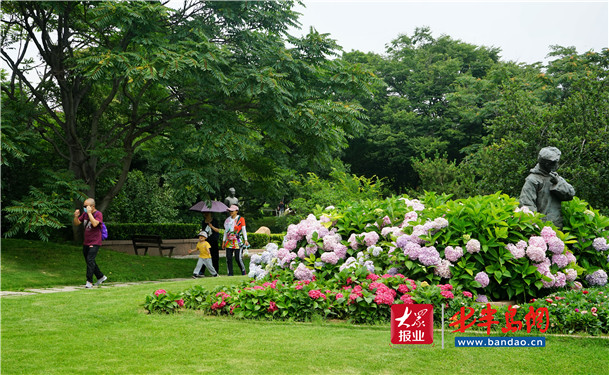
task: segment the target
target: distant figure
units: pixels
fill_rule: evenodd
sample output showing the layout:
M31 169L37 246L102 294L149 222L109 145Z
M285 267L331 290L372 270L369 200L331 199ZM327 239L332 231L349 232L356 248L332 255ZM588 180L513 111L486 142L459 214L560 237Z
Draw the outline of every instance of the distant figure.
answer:
M202 230L207 234L207 240L210 245L210 250L213 268L217 271L219 270L219 225L218 220L214 218L211 212L204 212L204 219L201 226ZM204 263L199 273L200 275L204 274L206 267Z
M235 205L231 205L228 210L230 215L224 222L224 232L222 244L222 248L226 250L227 271L229 276L233 276L233 255L235 259L242 275L246 274L245 266L242 257L244 247L249 247L250 245L247 239L247 234L245 220L244 218L238 215L239 208Z
M228 197L226 197L225 202L224 202L227 207L229 207L232 205L240 206L239 205L239 201L237 197L235 195L236 192L234 188L232 186L229 190L229 194L230 193Z
M280 216L284 214L285 209L285 205L282 199L278 205L277 209L278 211L278 216Z
M198 251L199 252L199 256L197 264L193 272L193 278L204 277L199 273L203 265L204 265L208 268L212 276L217 277L218 273L213 266L210 251L210 245L207 241L208 233L202 230L199 234L199 241L195 249L188 250L188 254Z
M83 213L81 214L79 209L75 210L73 221L74 225L78 226L84 223L84 232L83 253L86 263L86 281L85 288L93 288L93 274L97 279L96 286L100 285L108 279L100 270L96 262L96 257L102 242L101 224L103 223L103 214L95 208L95 200L92 198L87 198L83 204Z
M562 228L561 202L571 200L575 194L574 188L556 173L561 154L560 150L555 147L546 147L540 150L538 158L538 164L531 170L529 175L526 179L520 195L520 205L528 208L533 211L542 213L546 215L544 220L553 222L558 228Z

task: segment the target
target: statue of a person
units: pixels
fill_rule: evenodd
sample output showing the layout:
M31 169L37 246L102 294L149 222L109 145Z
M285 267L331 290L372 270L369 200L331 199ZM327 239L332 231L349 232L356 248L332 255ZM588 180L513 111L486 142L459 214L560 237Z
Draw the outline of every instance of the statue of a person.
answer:
M239 206L239 201L237 197L235 195L236 192L234 188L232 186L229 190L229 194L230 193L228 197L226 197L225 202L224 202L226 206L231 207L229 206L233 205Z
M534 211L542 213L546 215L544 220L553 222L558 228L562 228L561 202L571 200L575 194L574 188L556 173L561 154L560 150L555 147L545 147L539 151L538 164L531 170L529 175L526 179L520 195L520 205Z

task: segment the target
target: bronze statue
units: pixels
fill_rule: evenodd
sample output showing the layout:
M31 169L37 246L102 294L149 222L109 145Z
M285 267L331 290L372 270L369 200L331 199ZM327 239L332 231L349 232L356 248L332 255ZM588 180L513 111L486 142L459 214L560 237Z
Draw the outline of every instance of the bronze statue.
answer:
M224 202L226 206L231 207L229 206L233 205L239 206L239 201L237 197L235 195L236 192L234 188L232 186L229 190L229 194L230 193L228 197L226 197L225 202Z
M520 205L534 211L542 213L546 215L544 220L553 222L558 228L562 228L561 202L571 200L575 194L574 188L556 173L561 154L560 150L555 147L545 147L539 151L538 164L531 170L529 175L526 179L520 195Z

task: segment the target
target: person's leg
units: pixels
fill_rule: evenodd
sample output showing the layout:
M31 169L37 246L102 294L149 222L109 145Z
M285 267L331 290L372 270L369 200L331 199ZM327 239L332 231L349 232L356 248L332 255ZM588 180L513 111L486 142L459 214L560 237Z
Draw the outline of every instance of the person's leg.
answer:
M242 275L244 275L246 274L245 267L244 262L243 264L242 253L243 253L242 248L237 248L239 249L235 249L235 256L238 266L240 269Z
M196 266L193 272L193 275L198 275L204 263L203 260L203 258L198 258L198 261Z
M92 282L94 273L98 280L104 276L100 270L97 264L95 259L97 255L99 248L98 244L91 246L83 246L83 253L84 253L87 265L87 281Z
M204 263L207 267L208 268L211 275L214 276L218 276L218 274L214 267L213 268L212 259L210 258L206 258L202 260L204 261Z
M217 241L212 241L210 251L212 262L212 264L216 272L219 273L219 247Z
M232 264L233 256L233 251L236 249L226 248L226 256L227 266L228 276L233 276L233 262Z

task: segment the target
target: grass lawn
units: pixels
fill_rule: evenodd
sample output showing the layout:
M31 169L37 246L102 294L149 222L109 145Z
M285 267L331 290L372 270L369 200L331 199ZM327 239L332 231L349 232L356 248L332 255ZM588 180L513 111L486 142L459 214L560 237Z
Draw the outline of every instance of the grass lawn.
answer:
M196 284L212 287L242 281L243 277L222 277L115 288L109 287L60 293L2 297L1 361L3 374L86 374L97 373L120 374L297 374L308 373L331 374L469 374L474 373L497 374L606 374L609 367L609 340L596 338L560 337L546 336L546 348L454 348L454 335L446 334L446 349L441 349L439 332L435 334L435 346L409 346L391 347L389 326L354 326L344 323L313 322L305 323L246 321L223 317L204 316L200 312L187 310L176 315L147 315L141 306L146 295L159 287L176 293Z
M66 285L84 285L85 281L86 266L82 253L82 246L77 246L47 242L12 239L1 239L1 269L2 277L1 290L19 291L28 288L41 288ZM101 249L96 259L100 268L109 278L108 282L120 282L154 280L190 277L196 265L196 259L171 259L154 256L139 256ZM227 275L225 258L220 258L220 275ZM245 267L249 270L249 258L244 258ZM238 268L235 263L234 269L238 274Z

